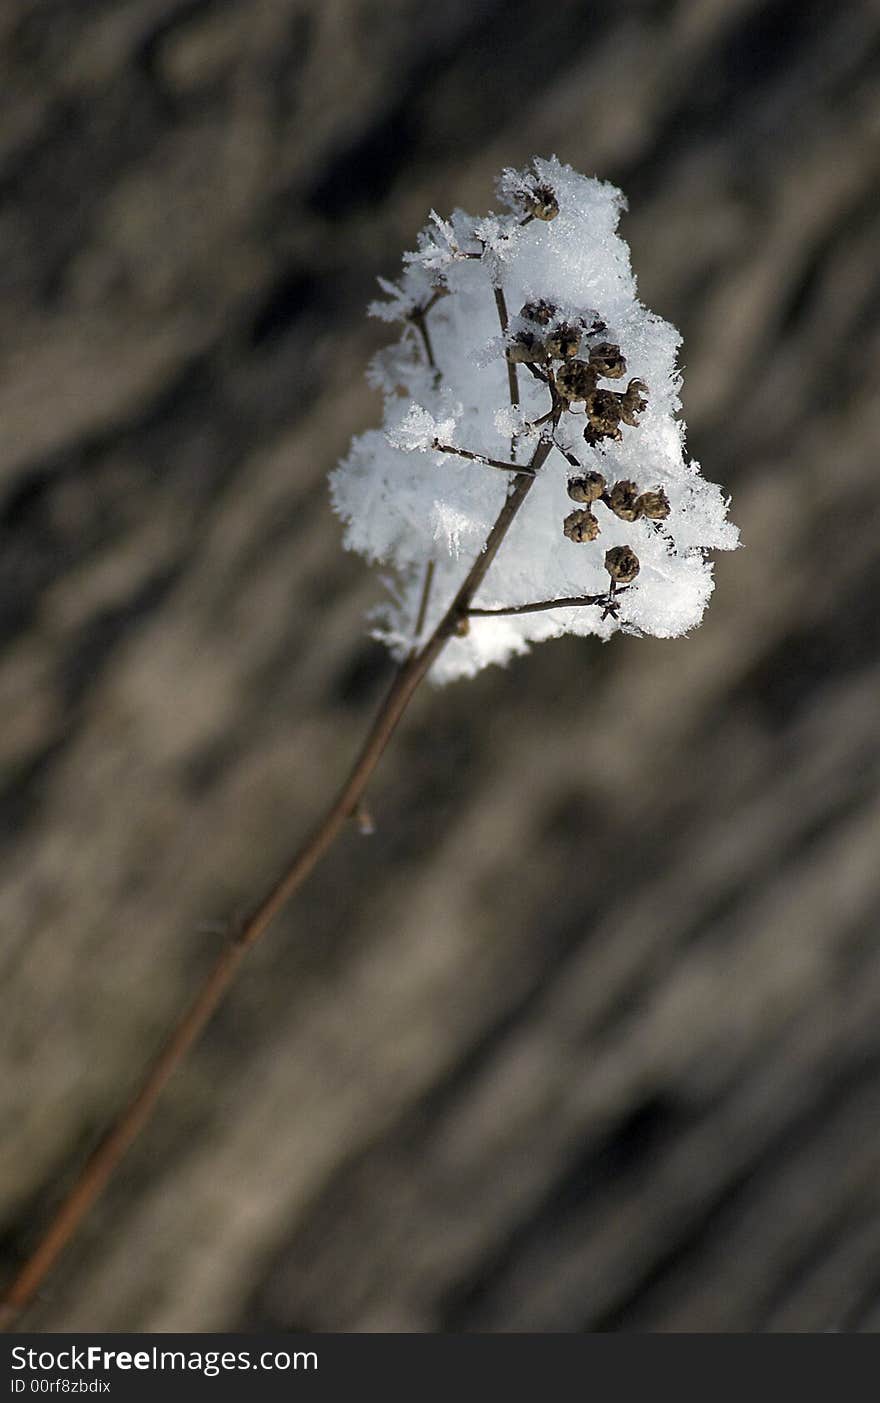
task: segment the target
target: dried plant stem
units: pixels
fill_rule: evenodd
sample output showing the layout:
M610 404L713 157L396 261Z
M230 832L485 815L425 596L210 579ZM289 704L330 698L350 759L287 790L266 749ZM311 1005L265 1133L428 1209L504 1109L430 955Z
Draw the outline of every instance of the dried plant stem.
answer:
M558 608L607 604L609 597L609 591L600 594L557 598L514 606L494 608L470 608L467 612L469 617L489 617L512 616L545 611Z
M418 650L418 642L425 624L431 593L435 569L435 562L432 558L427 563L413 636L413 652Z
M416 328L420 336L428 365L433 370L439 374L434 354L432 342L428 328L427 318L428 314L442 297L447 295L446 289L441 287L436 290L426 304L413 310L409 316L409 320Z
M517 370L516 365L505 357L507 372L510 403L513 409L518 409L520 401ZM509 319L505 295L503 289L500 285L496 285L493 289L502 334L506 338L509 325ZM517 439L515 434L511 439L511 458L515 459L517 450Z
M411 320L420 335L427 362L430 368L436 371L437 367L434 355L432 343L427 325L426 308L411 314Z
M0 1301L0 1330L8 1330L31 1301L149 1118L170 1079L190 1051L221 1002L245 957L335 842L356 810L378 763L412 697L450 638L455 635L470 611L471 604L553 444L545 438L538 445L527 468L516 474L482 551L472 565L451 604L426 643L405 662L395 678L346 781L320 822L295 854L283 874L238 929L207 974L197 994L179 1020L151 1066L139 1090L123 1110L82 1170L52 1219L45 1234Z
M435 451L453 455L507 472L534 475L531 465L518 465L514 463L488 457L484 455L435 440L431 447Z
M515 409L519 404L519 395L517 371L515 364L505 358L507 370L510 400L511 404ZM504 292L500 286L495 286L494 291L495 300L502 332L506 335L508 328L509 320Z

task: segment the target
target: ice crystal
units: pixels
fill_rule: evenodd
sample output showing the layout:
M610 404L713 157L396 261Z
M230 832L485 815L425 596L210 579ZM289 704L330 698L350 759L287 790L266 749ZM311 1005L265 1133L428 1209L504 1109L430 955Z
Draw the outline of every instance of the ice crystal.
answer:
M385 395L385 428L360 435L330 479L334 505L346 524L346 546L393 567L397 577L377 632L400 658L413 646L427 563L433 561L433 578L420 636L427 638L450 604L472 559L480 552L515 477L497 463L526 464L543 437L554 444L473 603L481 608L508 608L560 598L588 598L593 604L471 619L467 632L450 640L431 670L434 681L446 681L526 651L529 644L569 633L609 638L616 630L672 638L699 624L713 587L710 548L731 549L738 543L724 494L684 454L677 365L678 332L639 303L626 244L616 231L624 200L618 189L550 159L502 175L498 193L511 212L474 218L458 210L446 221L433 213L397 284L381 282L385 298L369 310L404 327L398 345L375 358L370 375ZM584 494L600 475L607 488ZM590 507L571 513L572 496ZM519 404L510 402L513 375Z

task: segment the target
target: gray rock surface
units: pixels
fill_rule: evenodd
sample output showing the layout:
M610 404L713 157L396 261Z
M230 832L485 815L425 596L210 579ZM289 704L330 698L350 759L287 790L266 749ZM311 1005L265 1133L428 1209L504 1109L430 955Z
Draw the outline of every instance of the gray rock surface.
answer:
M496 170L548 151L624 187L632 209L625 222L644 299L684 331L689 448L730 491L747 548L720 561L706 624L690 640L550 643L510 668L417 700L371 791L378 833L346 836L276 926L26 1321L35 1330L872 1331L880 1326L880 488L878 484L879 8L873 1L639 0L622 8L515 0L90 0L12 0L0 16L0 426L3 830L0 1199L4 1274L10 1276L224 937L215 927L259 894L344 773L390 674L362 621L379 588L361 562L342 554L323 479L353 433L377 417L362 366L384 331L362 317L377 274L391 275L429 207L487 208Z

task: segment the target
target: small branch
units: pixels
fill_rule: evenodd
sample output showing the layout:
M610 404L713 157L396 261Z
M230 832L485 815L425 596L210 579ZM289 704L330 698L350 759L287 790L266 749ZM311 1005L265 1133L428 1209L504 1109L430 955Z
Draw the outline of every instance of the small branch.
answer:
M507 472L534 476L534 469L529 465L520 465L490 458L480 454L451 445L444 444L436 439L431 445L433 450L453 455Z
M427 325L426 314L427 309L411 312L410 319L411 323L415 326L422 340L423 347L429 367L436 372L438 368L435 359L431 340Z
M291 859L283 873L233 935L206 974L192 1002L178 1020L135 1094L123 1109L82 1169L49 1223L46 1232L0 1300L0 1330L8 1331L33 1299L49 1272L114 1174L123 1157L148 1120L167 1085L220 1005L246 954L257 943L332 846L351 818L362 812L362 800L372 776L411 699L448 642L461 632L470 613L505 612L472 610L471 605L553 445L552 437L541 437L527 466L506 463L435 442L434 448L514 474L502 506L486 540L450 605L422 648L417 647L434 574L432 562L427 566L412 653L397 673L348 776L324 816ZM507 363L512 405L518 406L518 387L514 368ZM502 289L494 291L502 326L506 331L507 313ZM434 366L431 342L424 325L420 326L429 363ZM559 403L551 380L550 385L555 430ZM520 606L515 613L541 606ZM546 607L560 607L557 600Z
M515 364L505 356L505 362L507 371L509 394L511 406L515 409L519 408L520 402L517 370ZM509 319L504 292L502 286L496 285L493 290L502 333L506 339L509 326ZM515 434L511 439L511 457L515 459L517 442Z
M504 361L507 366L507 384L512 407L518 410L519 406L519 381L516 377L516 365L505 356ZM498 320L501 324L501 331L507 338L507 329L509 325L509 320L507 312L507 301L504 296L504 288L495 288L495 306L498 310ZM511 456L515 451L515 439L511 443Z
M48 1225L47 1230L0 1300L0 1330L8 1330L32 1301L49 1272L112 1177L125 1154L150 1117L165 1088L220 1005L247 953L254 947L335 842L356 811L372 776L412 697L451 638L455 636L553 445L544 439L537 446L528 467L519 468L482 550L473 562L459 590L426 643L399 670L349 774L327 812L293 856L284 872L241 925L209 970L189 1007L185 1010L147 1072L143 1082L82 1169Z
M440 300L449 295L449 288L442 284L436 287L428 301L420 310L422 315L426 316Z
M417 650L419 640L425 623L435 570L435 563L432 558L427 564L413 636L413 651Z
M566 607L605 605L609 604L609 591L598 595L573 596L535 602L522 605L497 608L484 608L472 607L467 610L468 617L514 616ZM618 595L624 590L617 590Z
M556 441L554 441L554 445L570 465L578 469L583 469L583 466L577 458Z
M413 309L409 314L408 320L415 326L422 340L423 347L428 364L439 380L439 371L436 363L427 323L427 315L442 298L448 295L448 289L444 286L439 286L433 293L424 306Z

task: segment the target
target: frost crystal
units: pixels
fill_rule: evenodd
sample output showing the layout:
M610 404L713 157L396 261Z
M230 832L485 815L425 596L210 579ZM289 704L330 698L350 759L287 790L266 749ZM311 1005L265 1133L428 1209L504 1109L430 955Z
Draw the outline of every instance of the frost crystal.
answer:
M331 476L333 503L347 525L346 546L392 566L398 575L377 631L399 659L428 637L445 614L517 481L516 471L552 444L473 602L474 613L433 663L432 678L443 682L527 651L529 644L569 633L607 638L616 631L674 638L699 624L713 587L708 548L733 549L738 542L723 493L684 457L677 364L678 332L638 302L627 246L615 231L625 200L615 187L580 175L553 158L502 175L498 195L512 212L474 218L457 210L448 221L433 214L415 253L406 255L400 284L380 283L387 299L371 306L372 314L403 325L399 344L376 357L369 374L385 394L385 430L363 433Z

